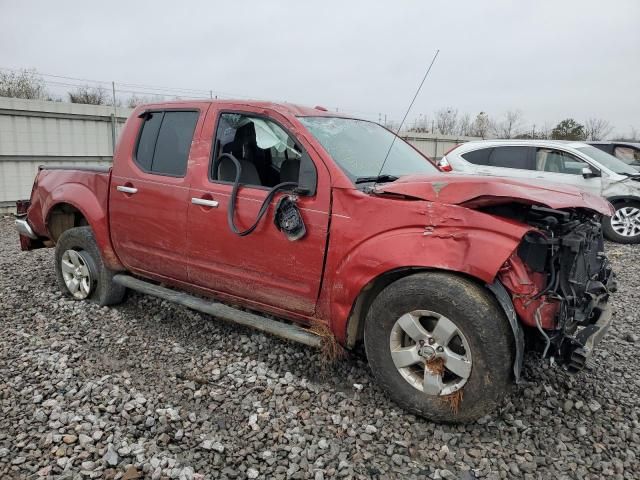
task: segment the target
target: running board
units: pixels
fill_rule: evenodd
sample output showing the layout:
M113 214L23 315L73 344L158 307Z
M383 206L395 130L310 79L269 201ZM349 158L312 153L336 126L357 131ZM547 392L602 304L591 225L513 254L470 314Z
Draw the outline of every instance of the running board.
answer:
M299 326L278 321L255 314L237 309L221 303L207 300L182 292L173 290L123 274L118 274L113 277L114 282L127 288L163 299L212 316L242 325L260 331L316 348L320 347L322 342L321 337Z

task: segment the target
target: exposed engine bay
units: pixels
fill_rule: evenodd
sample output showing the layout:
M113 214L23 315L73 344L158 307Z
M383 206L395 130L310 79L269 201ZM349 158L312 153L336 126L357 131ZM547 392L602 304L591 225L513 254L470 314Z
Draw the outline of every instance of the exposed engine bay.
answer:
M573 373L583 369L593 347L604 335L610 323L610 312L604 310L609 296L616 288L615 276L604 252L603 235L599 215L586 209L559 210L534 206L512 204L488 207L483 210L487 213L513 219L536 228L525 236L517 251L499 273L499 279L512 290L519 293L512 298L515 309L528 331L529 342L546 357L552 357L564 365L567 371ZM523 285L522 278L532 279L527 284Z

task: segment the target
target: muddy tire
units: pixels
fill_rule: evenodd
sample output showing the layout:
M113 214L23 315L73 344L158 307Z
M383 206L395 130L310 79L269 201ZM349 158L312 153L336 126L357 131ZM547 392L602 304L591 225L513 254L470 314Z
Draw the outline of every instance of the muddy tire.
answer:
M612 217L604 217L602 222L603 232L606 238L611 241L624 244L635 244L640 243L640 202L634 201L614 203L615 212Z
M114 283L112 279L116 272L112 271L105 267L90 227L84 226L70 229L63 232L56 243L55 256L55 267L57 279L60 289L69 297L79 300L90 300L102 306L120 303L124 299L125 287Z
M400 279L384 289L373 302L366 318L364 337L368 361L377 380L395 402L408 411L438 422L462 423L472 421L493 411L512 385L512 372L515 355L515 344L512 331L504 312L490 292L478 284L457 275L437 272L416 274Z

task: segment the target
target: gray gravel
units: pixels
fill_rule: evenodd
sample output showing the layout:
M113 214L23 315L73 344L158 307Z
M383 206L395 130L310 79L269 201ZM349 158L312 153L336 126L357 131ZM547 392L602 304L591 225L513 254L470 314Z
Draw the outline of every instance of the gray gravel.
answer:
M318 352L223 323L166 302L134 294L121 306L104 308L63 298L55 285L52 250L20 253L10 218L0 220L0 478L164 478L187 479L220 478L529 478L640 478L640 382L638 354L640 327L640 246L607 245L618 272L621 288L615 299L615 325L593 360L593 370L568 378L558 369L530 357L523 384L515 388L498 413L465 426L440 426L405 413L388 400L374 382L365 362L355 355L334 366L325 368Z

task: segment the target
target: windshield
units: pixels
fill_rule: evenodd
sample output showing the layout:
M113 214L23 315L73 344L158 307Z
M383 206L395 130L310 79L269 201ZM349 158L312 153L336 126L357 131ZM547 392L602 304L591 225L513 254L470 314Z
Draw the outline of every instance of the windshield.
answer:
M586 146L584 147L578 147L577 150L585 154L600 164L616 173L624 175L638 175L638 171L617 158L593 146Z
M384 160L395 135L376 123L361 120L331 117L299 117L300 121L320 143L333 159L349 177L353 181L359 178L383 175L390 175L396 177L409 174L422 173L433 173L438 171L427 158L423 156L400 138L396 139L386 161ZM384 170L380 170L384 161Z

